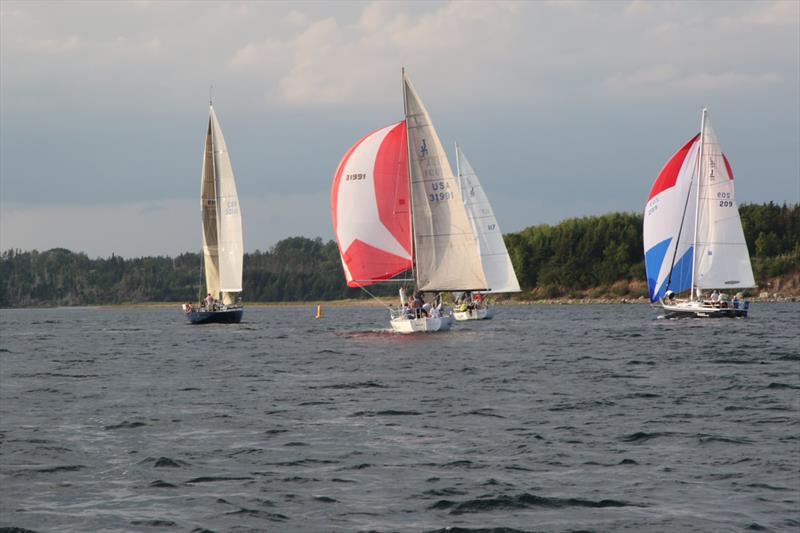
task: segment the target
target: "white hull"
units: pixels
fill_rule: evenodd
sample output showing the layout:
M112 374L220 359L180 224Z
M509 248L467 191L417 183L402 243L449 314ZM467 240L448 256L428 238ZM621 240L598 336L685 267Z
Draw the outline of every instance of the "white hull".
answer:
M474 320L490 319L494 316L494 312L493 308L485 307L475 309L470 309L463 311L454 311L453 314L454 318L459 321Z
M445 331L449 330L452 324L452 317L449 316L433 318L429 317L415 318L408 318L400 317L391 319L390 323L394 331L400 333L434 332L439 331Z
M721 304L714 304L704 301L676 301L670 304L662 301L662 306L666 313L666 318L696 318L747 317L749 309L749 301L738 303L735 307L732 302L725 302L726 307L720 307Z

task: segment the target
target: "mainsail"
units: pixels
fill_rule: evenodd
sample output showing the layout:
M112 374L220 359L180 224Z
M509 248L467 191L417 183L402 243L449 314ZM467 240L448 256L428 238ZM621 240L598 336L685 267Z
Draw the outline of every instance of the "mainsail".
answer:
M334 229L348 286L355 287L369 285L395 276L412 267L412 241L410 225L406 135L405 122L398 122L369 134L357 142L345 153L335 173L331 193L331 207Z
M457 181L428 113L405 72L403 82L406 122L408 138L408 168L412 200L412 224L414 235L415 276L418 290L426 291L484 290L489 288L483 269L476 240L462 200Z
M734 193L732 170L722 151L704 109L702 131L681 148L666 164L652 186L645 209L643 231L645 259L650 300L654 302L662 299L667 289L677 293L695 288L747 288L755 285Z
M455 147L460 190L468 216L477 239L480 252L480 256L489 291L494 293L519 292L520 287L511 262L499 225L487 196L475 172L457 143Z
M223 135L213 107L210 106L201 180L201 217L202 221L204 262L207 291L215 298L221 298L226 305L234 302L231 293L242 292L242 282L243 244L241 216L233 170Z
M695 269L695 286L702 289L721 288L749 288L755 286L747 245L745 240L734 192L733 174L729 162L721 151L719 143L711 125L710 120L706 115L704 123L703 142L697 226L697 253Z

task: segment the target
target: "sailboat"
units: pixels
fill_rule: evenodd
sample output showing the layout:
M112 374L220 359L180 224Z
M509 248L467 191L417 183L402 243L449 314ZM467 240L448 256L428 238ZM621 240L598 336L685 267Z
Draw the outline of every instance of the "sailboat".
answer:
M702 111L700 132L675 153L662 170L653 184L645 207L643 233L645 262L650 300L660 302L668 317L747 317L750 303L738 293L731 299L726 291L756 287L735 197L732 168L721 150L707 111L704 107ZM687 291L689 298L679 299L675 295ZM703 291L714 290L710 296Z
M427 111L404 70L402 77L405 119L370 133L357 142L345 153L334 175L331 203L333 224L348 286L362 288L391 279L402 282L413 282L417 292L431 294L489 289L476 240L455 176ZM451 310L442 304L433 306L430 313L402 306L403 293L401 288L401 307L390 309L390 325L394 331L404 333L442 331L450 328L453 320ZM411 269L411 278L395 279L395 277Z
M487 196L476 174L457 142L455 146L458 181L463 201L477 241L482 265L489 289L484 293L501 293L520 292L520 287L511 262L499 225ZM482 295L476 295L468 301L462 301L460 306L455 309L453 314L455 319L460 321L465 320L490 319L494 314L494 310Z
M228 151L213 105L209 104L209 119L204 150L201 177L201 216L203 240L203 267L207 296L197 304L184 304L183 309L186 317L192 324L207 323L239 323L243 315L243 308L238 294L242 291L243 245L241 213L233 171Z

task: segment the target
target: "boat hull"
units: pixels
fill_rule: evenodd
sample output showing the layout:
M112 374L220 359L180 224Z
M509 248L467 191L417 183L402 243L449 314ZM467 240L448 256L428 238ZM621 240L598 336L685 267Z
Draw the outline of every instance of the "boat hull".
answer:
M454 319L458 321L477 320L490 319L494 316L494 312L493 308L487 307L481 307L483 308L469 309L462 311L454 311L453 313Z
M241 322L243 315L243 307L238 307L212 311L208 311L203 309L199 310L193 310L185 313L187 320L192 324L221 323L237 323Z
M406 334L410 333L427 332L446 331L450 329L453 320L451 316L437 317L405 318L401 317L397 318L392 318L390 322L393 330L398 333L402 333Z
M749 302L745 301L742 306L735 306L731 305L724 307L716 306L705 302L691 301L678 302L670 304L662 301L662 307L666 313L665 318L743 318L748 316L749 308Z

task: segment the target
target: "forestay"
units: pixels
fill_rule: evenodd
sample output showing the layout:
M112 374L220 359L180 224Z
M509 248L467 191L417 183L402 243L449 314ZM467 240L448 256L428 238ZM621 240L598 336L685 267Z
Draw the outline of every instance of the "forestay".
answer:
M413 206L412 210L417 287L420 291L483 290L489 288L482 266L477 243L461 197L457 182L428 113L408 78L404 73L403 80L408 136L409 175Z
M460 190L464 204L478 242L481 261L488 285L489 293L520 292L520 287L511 262L499 225L487 196L476 173L464 155L460 147L456 144L456 155Z

